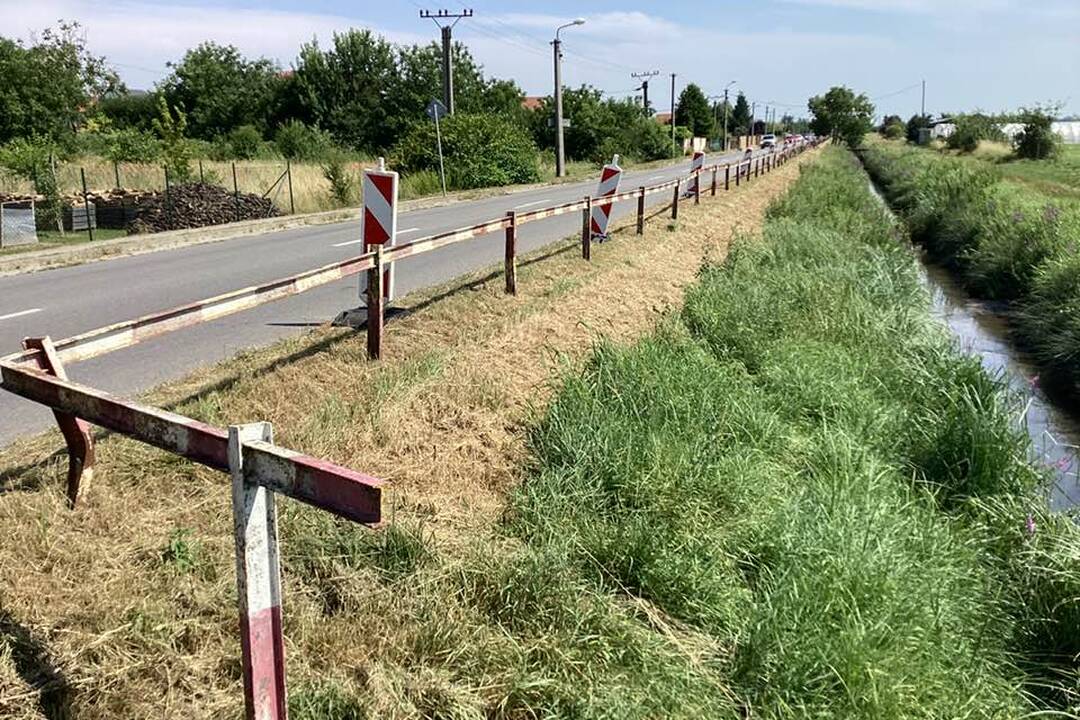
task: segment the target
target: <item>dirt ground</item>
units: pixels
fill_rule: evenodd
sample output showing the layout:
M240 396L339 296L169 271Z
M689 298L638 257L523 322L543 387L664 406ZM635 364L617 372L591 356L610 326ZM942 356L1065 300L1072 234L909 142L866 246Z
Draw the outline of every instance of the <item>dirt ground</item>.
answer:
M787 188L812 152L737 190L682 203L677 225L664 212L648 222L643 239L624 226L583 262L577 241L567 241L520 261L517 297L504 295L501 269L484 271L401 301L405 311L388 322L384 360L367 362L364 335L327 327L265 349L252 351L151 392L146 399L217 425L262 420L273 422L276 443L385 478L391 483L383 509L390 522L421 526L443 557L463 556L500 516L506 494L527 466L526 437L529 422L541 412L561 373L570 370L600 336L627 342L654 327L659 317L679 306L704 257L722 258L734 233L757 231L769 202ZM67 511L62 493L66 463L57 432L14 444L0 455L0 718L236 717L242 714L230 498L225 476L119 437L106 437L99 444L96 478L84 505ZM327 619L304 583L288 574L289 543L303 534L307 515L292 517L294 501L280 499L285 566L285 628L291 687L341 671L363 672L369 686L392 685L397 675L378 659L400 647L408 629L382 615L394 601L367 578L333 578L363 600L355 612Z

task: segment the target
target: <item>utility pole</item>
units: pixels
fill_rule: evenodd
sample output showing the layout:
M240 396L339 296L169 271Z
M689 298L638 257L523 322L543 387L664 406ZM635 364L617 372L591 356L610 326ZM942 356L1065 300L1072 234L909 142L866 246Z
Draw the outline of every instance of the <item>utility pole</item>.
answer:
M640 88L643 93L643 105L646 112L649 113L649 98L648 94L649 80L652 77L659 75L659 70L653 70L653 71L637 73L631 73L631 77L635 79L641 79L642 83Z
M921 109L920 116L925 118L925 106L926 86L926 82L924 78L922 81L922 92Z
M672 144L674 148L676 142L675 137L675 97L676 77L676 73L671 73L671 132Z
M453 72L452 49L452 29L461 19L473 17L472 9L466 9L459 13L451 13L445 10L439 10L435 13L425 10L420 10L420 17L432 19L441 31L443 58L443 102L447 109L448 114L454 114ZM448 24L442 23L453 20Z
M556 30L555 37L552 43L553 47L554 64L555 104L556 115L555 121L556 155L556 177L565 177L565 147L564 140L561 65L562 54L561 47L561 40L559 34L562 29L578 25L583 25L586 21L582 18L577 18L571 22L560 26Z
M751 103L751 110L749 122L748 135L747 144L751 144L754 135L754 131L756 108L756 101Z
M728 124L729 102L729 88L737 82L733 79L724 87L724 113L723 136L723 149L726 153L728 149Z

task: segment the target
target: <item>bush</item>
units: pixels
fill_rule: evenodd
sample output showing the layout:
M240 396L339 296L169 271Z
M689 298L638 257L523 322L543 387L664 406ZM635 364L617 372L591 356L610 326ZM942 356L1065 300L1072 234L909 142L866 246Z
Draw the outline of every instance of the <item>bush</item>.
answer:
M262 135L253 125L242 125L232 130L228 135L228 145L233 159L240 160L251 160L258 156L262 145Z
M343 151L328 153L322 165L323 176L330 184L330 191L331 197L339 206L346 207L354 204L357 192L357 179L348 167L348 157Z
M906 138L909 142L916 143L919 141L919 133L920 129L929 127L931 118L927 115L921 115L915 114L907 122L905 128L905 134Z
M160 139L162 156L174 182L182 183L190 180L192 176L191 161L193 150L189 140L185 136L187 125L186 115L180 108L170 109L164 98L159 96L158 117L153 120L153 126Z
M888 139L896 140L906 137L906 128L903 122L896 118L895 120L884 125L882 129L882 135Z
M534 182L540 179L536 146L523 129L495 116L475 114L458 113L441 121L442 140L448 186L458 189L466 189ZM396 168L405 173L427 170L437 171L440 166L434 122L425 121L414 125L392 150L391 161Z
M159 142L151 133L133 128L110 131L105 138L105 146L103 154L106 158L114 162L153 163L160 157L161 151Z
M1017 156L1026 159L1039 160L1053 158L1061 152L1062 139L1052 129L1053 117L1048 113L1039 109L1030 110L1025 109L1020 112L1019 120L1024 126L1014 139L1014 148Z
M274 138L274 143L282 156L291 160L302 161L318 161L324 158L334 147L333 139L329 134L314 127L310 127L298 120L290 120L278 128Z
M998 125L998 118L978 113L958 116L955 120L955 131L945 140L948 148L967 153L974 152L978 147L979 142L983 140L1002 141L1004 136Z
M40 137L26 138L17 138L0 147L0 165L8 169L17 176L32 182L36 193L45 197L46 202L38 207L38 211L47 226L55 226L62 229L62 204L54 163L59 159L60 151L53 141Z

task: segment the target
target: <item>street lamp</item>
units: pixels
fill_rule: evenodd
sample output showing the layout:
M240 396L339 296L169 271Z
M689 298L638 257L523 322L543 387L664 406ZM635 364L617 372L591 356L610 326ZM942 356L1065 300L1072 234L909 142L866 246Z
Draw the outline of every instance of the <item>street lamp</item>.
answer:
M565 160L563 122L561 67L562 54L561 49L560 30L570 27L582 25L586 22L584 18L577 18L572 21L560 26L556 30L553 43L554 61L555 107L556 116L555 120L556 140L556 177L563 177L565 173Z

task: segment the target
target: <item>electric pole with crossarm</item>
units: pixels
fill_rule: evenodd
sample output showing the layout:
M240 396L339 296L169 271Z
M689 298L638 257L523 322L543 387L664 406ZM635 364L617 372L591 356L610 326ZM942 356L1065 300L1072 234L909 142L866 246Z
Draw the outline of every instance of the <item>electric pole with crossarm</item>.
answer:
M454 113L452 42L452 29L461 19L473 17L472 9L466 9L459 13L452 13L445 10L439 10L435 13L425 10L420 10L420 17L432 19L441 31L443 58L443 101L449 115Z
M643 107L648 114L650 108L649 101L649 78L659 75L659 70L654 70L652 71L637 73L631 73L632 78L642 80L641 89L643 93Z

